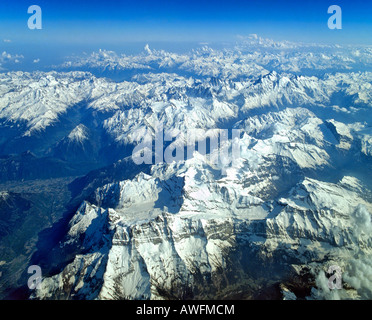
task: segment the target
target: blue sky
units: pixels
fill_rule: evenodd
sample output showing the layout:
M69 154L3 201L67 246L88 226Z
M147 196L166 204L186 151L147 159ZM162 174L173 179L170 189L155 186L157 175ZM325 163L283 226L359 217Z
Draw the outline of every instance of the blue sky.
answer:
M307 42L336 43L351 43L372 44L372 1L360 0L349 1L341 0L304 0L300 1L286 0L228 0L224 1L188 0L150 0L114 1L110 0L98 1L44 0L18 1L2 0L0 4L0 38L10 40L19 45L36 44L49 46L54 44L65 45L74 45L89 44L102 46L130 41L203 41L207 42L220 41L235 41L237 35L247 35L253 33L278 40L299 40ZM40 5L43 12L43 30L28 30L27 25L28 16L27 7L34 4ZM343 30L328 30L327 25L328 16L327 8L334 4L341 6L343 13Z

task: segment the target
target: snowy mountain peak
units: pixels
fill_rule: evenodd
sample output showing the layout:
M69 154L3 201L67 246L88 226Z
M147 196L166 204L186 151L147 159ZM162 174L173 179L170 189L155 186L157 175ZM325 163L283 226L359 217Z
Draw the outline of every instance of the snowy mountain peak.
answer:
M148 44L146 44L144 48L144 50L148 55L152 55L152 52Z
M86 140L88 139L88 131L87 127L82 124L80 124L72 130L68 135L68 139L72 142L75 142L82 143Z

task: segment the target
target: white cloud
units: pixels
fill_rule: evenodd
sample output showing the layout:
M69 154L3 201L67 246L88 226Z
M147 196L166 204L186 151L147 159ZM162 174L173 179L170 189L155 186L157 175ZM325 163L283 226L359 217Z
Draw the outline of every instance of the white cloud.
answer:
M366 253L362 250L359 250L358 255L353 257L344 258L342 263L344 270L343 269L342 280L350 287L355 290L346 290L345 287L340 290L330 290L328 284L328 279L323 271L319 272L316 278L316 288L312 288L312 298L319 299L333 300L348 299L372 299L372 255ZM355 238L367 247L370 247L372 231L372 224L371 215L364 205L359 205L352 214L351 218L353 222L353 231Z
M347 270L344 275L343 279L355 289L356 289L362 300L363 299L372 299L372 256L365 256L358 259L354 259L350 260L347 266Z
M22 55L15 54L13 55L5 51L3 51L0 57L0 61L1 63L10 62L16 62L17 59L19 63L19 60L24 58L24 56Z
M1 54L2 59L6 59L10 60L12 56L8 53L5 51L3 51L2 56Z
M354 221L355 224L354 233L356 237L360 237L364 232L364 235L370 236L372 233L372 224L371 215L364 205L359 205L355 211L353 213L352 217Z
M311 294L313 299L320 300L341 300L345 299L350 298L346 291L342 289L343 290L331 290L329 287L329 280L326 276L324 271L320 271L316 278L316 288L312 288L312 290Z
M23 58L24 60L24 56L22 55L15 54L13 55L5 51L3 51L0 55L0 70L6 70L6 65L9 63L20 63Z
M40 61L40 59L35 59L34 58L33 63L39 63Z
M316 278L316 288L312 288L311 298L319 300L336 300L353 299L372 300L372 255L367 255L361 254L360 257L348 260L345 264L345 270L342 275L343 284L343 288L339 290L335 289L331 290L329 287L329 280L326 276L324 271L320 271ZM353 289L346 289L345 283L347 283L348 287Z
M10 43L12 41L9 39L4 39L2 40L6 43Z

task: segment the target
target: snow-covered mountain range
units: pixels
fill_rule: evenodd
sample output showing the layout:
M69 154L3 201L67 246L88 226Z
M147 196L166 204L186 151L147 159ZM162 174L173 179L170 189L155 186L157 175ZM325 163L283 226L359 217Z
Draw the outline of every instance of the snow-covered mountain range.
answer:
M305 299L372 298L371 270L372 194L372 74L371 70L372 48L365 47L326 46L277 42L250 35L231 48L215 49L205 46L183 54L154 50L147 46L141 54L130 56L104 50L70 60L50 72L10 72L0 74L0 179L3 183L0 195L0 207L9 208L9 194L17 200L9 181L52 179L71 176L76 178L69 186L71 197L64 223L51 226L60 235L55 244L44 251L43 236L29 251L19 269L32 262L43 267L43 279L40 289L31 292L31 297L41 299L104 299L297 298ZM224 170L207 156L196 152L193 158L171 163L155 163L138 167L131 159L133 148L149 133L154 135L157 123L162 123L165 129L180 133L196 129L240 129L240 159ZM333 264L343 269L343 289L335 291L328 288L325 271ZM10 254L0 258L5 275L14 265ZM183 138L180 134L171 142L176 145Z

